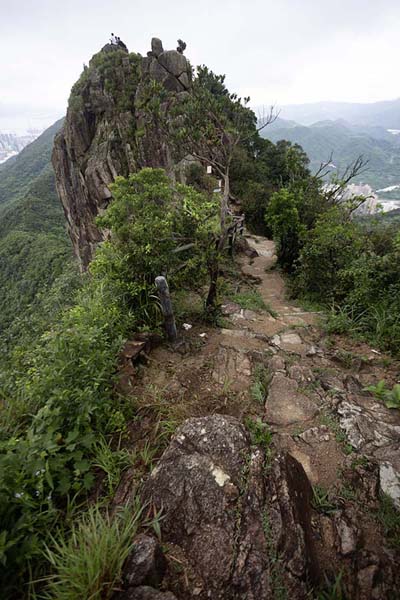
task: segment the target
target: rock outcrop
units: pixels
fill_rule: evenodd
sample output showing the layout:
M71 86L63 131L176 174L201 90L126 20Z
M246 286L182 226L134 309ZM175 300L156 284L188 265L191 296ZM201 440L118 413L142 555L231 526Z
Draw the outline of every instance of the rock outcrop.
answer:
M306 598L312 583L318 581L319 571L313 547L310 511L311 486L301 465L288 454L277 455L269 464L262 450L252 445L245 427L236 418L215 415L206 417L189 419L179 428L170 445L145 485L143 500L164 513L161 522L163 541L171 544L181 552L188 567L186 571L187 583L178 597L218 600L241 599L253 600L274 597L278 580L284 584L290 598L297 599Z
M172 174L174 169L174 161L165 134L146 109L156 93L160 95L161 109L167 112L177 94L187 93L191 79L191 67L183 54L175 50L164 51L161 41L156 38L152 39L152 49L146 57L126 51L115 45L108 44L93 57L72 89L66 118L62 131L56 136L52 159L56 177L57 190L63 206L71 239L82 270L87 268L97 244L105 235L95 224L95 217L106 208L111 198L110 185L118 175L125 176L144 167L162 167Z

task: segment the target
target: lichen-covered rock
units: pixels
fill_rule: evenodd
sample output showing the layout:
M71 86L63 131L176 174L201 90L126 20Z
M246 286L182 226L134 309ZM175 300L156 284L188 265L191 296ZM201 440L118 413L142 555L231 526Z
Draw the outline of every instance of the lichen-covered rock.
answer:
M159 543L152 537L141 534L135 539L133 549L126 561L124 567L123 576L124 584L128 587L136 587L142 585L158 586L162 582L166 567L166 561Z
M268 396L265 405L265 413L267 422L277 426L284 426L289 424L306 422L312 419L318 413L318 407L316 403L299 391L299 386L296 381L277 371L271 381L268 392Z
M149 586L140 586L135 588L131 588L117 596L115 600L177 600L175 596L170 592L163 592Z
M340 425L345 432L351 445L363 454L378 461L380 474L380 486L383 492L390 496L398 509L400 507L400 416L397 411L389 410L380 402L370 396L363 396L359 394L349 394L340 403L337 408Z
M95 217L106 208L111 198L110 185L118 175L125 176L147 166L165 168L171 175L174 170L174 160L164 133L146 113L149 84L153 79L167 91L167 97L163 99L163 110L167 110L170 103L178 93L187 93L191 78L191 68L186 58L176 50L164 51L160 40L153 38L151 56L145 57L125 50L115 45L107 44L99 53L95 54L72 89L67 114L63 128L55 138L52 160L55 172L57 190L64 209L69 233L82 270L86 269L93 255L96 245L105 238L106 233L99 230L95 223Z
M286 454L276 457L267 471L264 453L253 446L243 425L233 417L214 415L206 417L189 419L178 430L158 465L153 471L145 486L143 500L163 511L163 518L160 524L164 541L179 546L196 575L197 588L185 590L184 598L238 599L257 600L272 597L276 578L276 556L280 557L281 579L285 583L290 599L306 598L309 588L318 578L318 566L314 553L311 532L310 507L311 487L302 467L295 459Z

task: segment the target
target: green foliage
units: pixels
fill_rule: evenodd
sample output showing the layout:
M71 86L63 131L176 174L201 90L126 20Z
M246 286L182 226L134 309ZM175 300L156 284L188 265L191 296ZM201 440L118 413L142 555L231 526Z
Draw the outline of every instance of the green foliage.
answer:
M250 433L252 444L261 446L266 453L267 457L269 457L271 452L272 433L270 429L268 424L263 421L258 417L256 420L249 418L246 421L246 425Z
M231 299L238 304L244 309L253 310L253 311L262 310L264 311L268 309L260 293L255 289L250 289L252 290L245 291L232 295Z
M300 265L297 278L297 284L302 288L307 289L308 294L317 298L324 297L326 301L340 301L345 297L346 289L346 282L343 271L353 259L359 257L365 248L365 241L358 230L347 217L344 209L337 207L325 213L317 222L315 227L308 235L300 256Z
M400 512L396 507L390 497L383 493L379 497L379 507L377 513L377 517L383 528L386 537L392 547L396 549L400 549Z
M258 363L255 367L253 375L253 382L250 389L251 398L262 405L264 404L271 378L271 374L266 367L262 364Z
M335 504L331 501L329 491L324 489L321 485L314 485L313 488L313 493L312 506L318 511L328 515L332 513L336 510Z
M110 445L102 436L96 443L93 449L95 458L94 462L94 466L102 470L105 475L107 483L107 490L109 495L113 494L120 480L121 475L123 471L133 464L135 458L127 448L120 448L113 450Z
M346 600L346 597L343 588L342 580L343 576L342 570L335 578L333 582L329 583L316 593L315 600Z
M19 367L10 363L12 354L18 346L23 347L32 343L49 325L63 306L71 302L74 292L79 285L79 277L73 261L70 243L66 235L63 212L55 190L54 176L49 162L53 138L61 123L57 122L14 159L0 166L0 194L4 193L4 202L0 209L0 386L6 385L8 374Z
M300 249L305 232L305 228L300 219L298 206L301 201L301 196L287 189L283 189L273 194L265 214L265 221L272 230L274 238L277 243L277 254L279 262L283 268L289 272L293 270L294 264L299 254Z
M366 225L364 221L359 221L353 218L354 207L359 202L358 198L343 202L328 190L323 191L318 181L309 177L291 184L272 195L265 212L265 219L276 241L279 264L291 275L292 293L309 302L329 308L330 315L326 326L328 333L349 333L370 340L380 347L398 354L400 346L400 250L398 230L395 226L379 222ZM342 190L342 182L338 180L333 184L336 190Z
M379 346L397 353L400 347L400 255L397 244L397 234L391 227L387 228L380 227L371 232L358 223L347 218L345 207L336 207L324 213L307 236L299 258L293 289L296 293L305 295L315 301L333 305L327 326L328 331L340 333L349 332L369 339Z
M112 187L114 199L104 215L97 220L100 226L113 230L112 241L105 243L91 268L92 274L98 279L116 284L124 293L129 306L133 307L138 321L154 320L154 305L149 302L154 289L155 276L166 274L172 290L195 285L202 282L206 276L209 257L213 251L214 234L217 229L217 200L207 198L192 188L178 184L173 186L164 171L160 169L143 169L137 174L131 175L128 179L118 178Z
M102 513L97 506L89 510L78 523L73 524L70 534L66 539L62 535L53 540L51 546L47 547L46 554L54 574L47 578L48 584L47 589L43 597L49 600L78 600L76 599L106 600L111 598L120 579L124 562L133 548L133 539L136 532L141 514L140 504L136 502L134 507L130 507L123 512L118 514L112 520L107 513Z
M4 203L9 203L14 200L22 197L28 190L35 178L41 175L42 172L47 169L50 162L53 140L55 135L60 129L64 119L60 119L39 136L35 141L24 148L16 157L11 159L0 165L0 205Z
M395 408L400 409L400 384L395 384L391 390L387 388L385 380L380 380L376 385L372 385L365 388L365 390L371 392L374 396L380 400L385 404L387 408Z
M308 158L299 146L285 141L279 141L276 145L258 136L252 136L250 141L237 148L233 158L231 171L232 175L232 190L234 195L240 198L246 219L246 223L250 230L263 235L272 235L271 224L265 221L264 216L272 195L282 187L296 184L301 181L307 181L310 175L308 169Z
M2 582L3 588L12 590L25 576L29 564L35 569L42 556L42 548L47 535L61 517L61 509L68 494L79 494L90 488L94 480L91 468L95 452L96 431L108 431L115 423L118 405L112 402L112 376L116 366L116 356L131 321L130 313L115 289L106 291L93 281L83 288L78 297L77 302L52 329L43 335L38 345L23 355L24 368L17 376L14 388L14 396L6 399L5 403L15 403L15 396L28 413L19 415L26 421L27 429L25 434L15 434L2 442L0 448L0 523L5 536L5 547L2 559L7 568Z
M79 79L72 87L68 105L71 111L76 112L83 110L86 96L90 91L90 86L93 78L100 77L100 83L104 90L113 97L116 107L120 111L125 111L132 110L134 106L135 96L139 81L140 71L140 56L134 53L129 54L121 49L116 48L110 51L101 51L94 55L90 61L89 67L85 67ZM121 72L124 76L124 85L121 89Z

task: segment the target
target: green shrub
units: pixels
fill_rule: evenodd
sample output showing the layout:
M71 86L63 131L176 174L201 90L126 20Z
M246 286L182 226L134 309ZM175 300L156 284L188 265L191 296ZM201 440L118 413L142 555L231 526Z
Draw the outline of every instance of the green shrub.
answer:
M104 244L91 269L94 276L105 282L115 283L123 290L128 304L134 307L138 320L149 320L145 313L150 305L148 300L154 291L155 276L166 274L172 290L184 287L193 287L205 281L209 254L213 251L214 234L218 227L218 204L215 198L209 198L190 187L178 184L173 186L163 169L143 169L127 179L118 177L112 187L114 199L104 215L98 219L99 225L112 230L112 240Z
M265 215L265 221L271 228L277 244L277 254L279 263L286 271L291 272L294 270L295 263L299 255L306 229L300 218L298 207L302 196L301 192L296 193L287 189L283 189L272 195L270 202Z
M347 281L344 271L352 261L360 256L365 249L365 241L356 225L348 219L342 208L336 207L325 213L317 222L315 228L308 233L300 255L296 282L297 290L306 290L309 295L317 300L323 298L325 302L343 301L351 287Z

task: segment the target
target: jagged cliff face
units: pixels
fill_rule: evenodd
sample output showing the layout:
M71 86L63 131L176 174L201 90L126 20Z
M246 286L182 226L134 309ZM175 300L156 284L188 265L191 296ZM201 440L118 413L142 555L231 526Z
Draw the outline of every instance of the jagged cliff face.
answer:
M95 224L95 217L106 208L111 198L110 185L118 175L125 176L146 166L162 167L172 174L174 170L174 160L163 130L148 108L150 103L160 102L161 110L167 111L178 94L187 93L191 79L191 67L182 53L175 50L164 51L160 40L153 38L151 51L146 57L126 51L115 45L108 44L93 57L72 89L64 127L55 140L52 160L56 176L57 191L63 206L71 239L82 270L86 269L93 256L95 246L105 237Z

